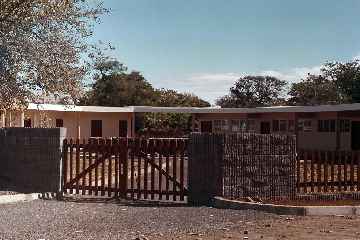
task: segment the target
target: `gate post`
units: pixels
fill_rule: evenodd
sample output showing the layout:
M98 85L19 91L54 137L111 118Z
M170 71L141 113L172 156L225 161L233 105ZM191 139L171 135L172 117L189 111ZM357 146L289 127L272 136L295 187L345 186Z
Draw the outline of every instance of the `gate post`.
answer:
M212 198L217 195L218 196L223 194L223 174L222 170L224 146L224 135L220 134L198 133L191 133L190 140L188 147L189 158L188 161L188 202L195 205L210 204Z

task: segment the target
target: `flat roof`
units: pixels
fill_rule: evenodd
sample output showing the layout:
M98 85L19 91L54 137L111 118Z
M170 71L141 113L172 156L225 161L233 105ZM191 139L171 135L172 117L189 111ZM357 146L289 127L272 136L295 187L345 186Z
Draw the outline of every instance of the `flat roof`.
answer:
M114 107L92 106L77 106L71 105L49 104L35 104L31 103L28 107L29 110L57 111L74 112L101 112L124 113L124 112L131 113L201 113L266 113L293 112L330 112L349 111L353 111L360 110L360 103L349 104L329 105L307 106L280 106L268 107L246 108L231 108L209 107L200 108L196 107L163 107L141 106Z

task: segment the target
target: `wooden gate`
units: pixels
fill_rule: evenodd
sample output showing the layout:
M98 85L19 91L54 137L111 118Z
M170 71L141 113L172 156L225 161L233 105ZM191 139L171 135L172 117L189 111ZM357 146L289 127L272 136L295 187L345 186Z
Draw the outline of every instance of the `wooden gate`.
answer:
M188 139L131 139L121 138L119 139L91 139L86 142L77 140L65 140L63 146L63 188L65 193L86 195L117 196L125 198L134 199L168 200L175 201L186 201L187 191L187 156L186 152Z

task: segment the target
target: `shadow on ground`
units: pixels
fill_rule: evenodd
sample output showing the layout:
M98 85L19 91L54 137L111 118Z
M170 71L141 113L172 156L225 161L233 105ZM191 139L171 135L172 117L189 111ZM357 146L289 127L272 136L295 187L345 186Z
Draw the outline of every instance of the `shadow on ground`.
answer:
M182 203L177 202L165 201L143 200L137 200L127 199L116 197L103 197L75 195L66 195L61 197L57 198L58 200L66 202L83 203L97 203L112 204L116 204L124 206L141 207L193 207L187 203L181 202ZM51 199L50 197L49 200Z

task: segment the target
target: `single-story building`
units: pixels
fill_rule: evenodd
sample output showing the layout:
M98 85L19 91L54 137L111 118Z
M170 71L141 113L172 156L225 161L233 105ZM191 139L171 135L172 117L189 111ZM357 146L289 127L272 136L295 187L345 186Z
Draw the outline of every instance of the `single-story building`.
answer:
M27 110L23 112L2 112L0 127L10 126L27 127L67 127L67 137L72 138L107 137L135 137L135 113L187 113L192 114L193 118L192 130L196 132L230 133L245 132L251 132L265 134L296 134L299 148L326 150L360 150L360 104L355 104L309 106L293 106L246 108L225 108L213 107L205 108L183 107L156 107L140 106L118 107L83 106L70 106L47 104L30 104Z

